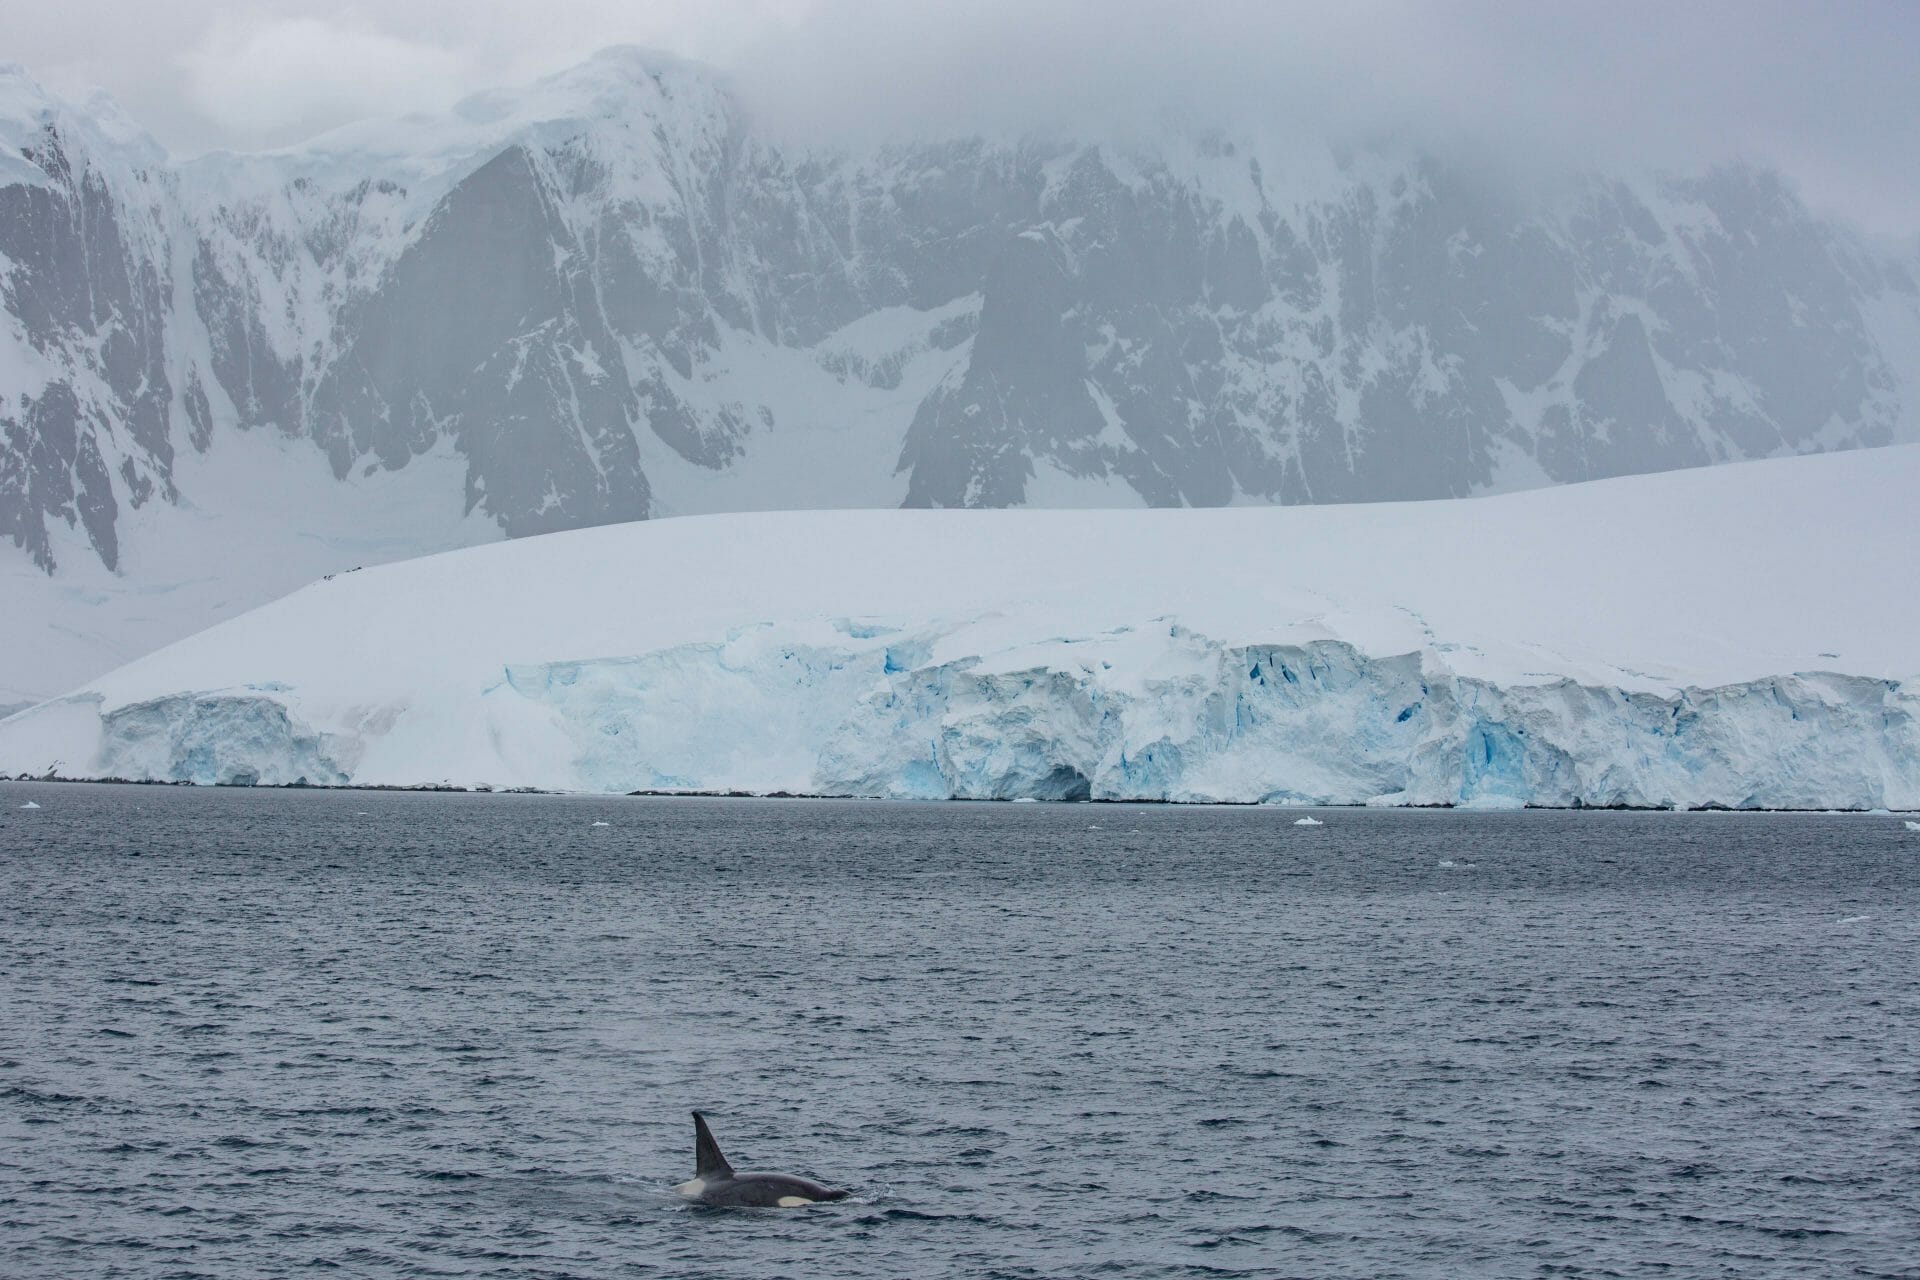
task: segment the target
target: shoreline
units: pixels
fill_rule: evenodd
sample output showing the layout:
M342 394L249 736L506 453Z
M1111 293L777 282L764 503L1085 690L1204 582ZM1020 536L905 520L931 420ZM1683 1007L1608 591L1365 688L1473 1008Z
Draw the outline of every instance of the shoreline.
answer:
M789 801L832 801L904 805L951 804L1139 805L1172 808L1227 808L1305 813L1320 810L1454 812L1469 814L1548 812L1874 816L1920 815L1920 809L1871 809L1824 807L1740 808L1715 804L1686 807L1618 804L1524 805L1476 807L1444 803L1380 805L1342 802L1269 804L1259 801L1197 800L1193 801L1113 797L1062 800L1033 797L976 797L906 798L843 793L776 791L646 789L627 792L598 792L440 784L207 783L114 777L76 778L42 775L0 775L0 785L17 784L178 788L224 791L266 791L545 796L591 799L666 798Z

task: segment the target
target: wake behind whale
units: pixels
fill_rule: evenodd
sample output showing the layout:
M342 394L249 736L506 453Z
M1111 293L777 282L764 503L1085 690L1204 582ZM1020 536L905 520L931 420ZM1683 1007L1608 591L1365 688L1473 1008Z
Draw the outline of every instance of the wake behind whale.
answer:
M702 1114L694 1111L696 1171L692 1179L674 1188L682 1196L706 1205L725 1207L796 1207L846 1198L850 1192L831 1189L799 1176L776 1173L736 1173L719 1148Z

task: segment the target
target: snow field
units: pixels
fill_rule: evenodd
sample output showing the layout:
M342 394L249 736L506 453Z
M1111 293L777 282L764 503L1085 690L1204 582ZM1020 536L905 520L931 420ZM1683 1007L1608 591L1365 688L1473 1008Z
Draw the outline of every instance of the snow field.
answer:
M1905 505L1920 478L1920 448L1904 447L1632 478L1468 501L1201 511L836 511L693 517L522 539L335 576L140 660L0 726L0 772L188 780L830 793L892 797L1109 798L1292 803L1703 805L1810 808L1920 808L1919 598L1911 588L1920 534Z

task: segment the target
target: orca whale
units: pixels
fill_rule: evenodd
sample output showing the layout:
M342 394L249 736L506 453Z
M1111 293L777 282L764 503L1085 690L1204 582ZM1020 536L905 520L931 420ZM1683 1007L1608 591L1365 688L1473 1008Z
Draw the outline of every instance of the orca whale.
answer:
M696 1172L694 1178L673 1188L683 1197L709 1206L790 1208L847 1198L849 1191L830 1189L803 1177L776 1173L736 1173L719 1148L701 1112L694 1111Z

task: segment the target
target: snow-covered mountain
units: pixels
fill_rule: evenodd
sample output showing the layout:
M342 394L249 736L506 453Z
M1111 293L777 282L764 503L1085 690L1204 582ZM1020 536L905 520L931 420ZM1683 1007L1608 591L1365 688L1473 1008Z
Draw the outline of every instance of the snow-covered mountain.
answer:
M72 694L0 722L0 773L179 780L784 791L907 797L1089 797L1283 802L1920 807L1920 597L1908 589L1920 542L1909 498L1920 486L1920 445L1627 478L1478 499L1213 511L876 511L748 514L641 522L511 541L335 576L133 663Z
M1920 266L1818 221L1777 176L1742 166L1683 176L1601 175L1533 190L1423 155L1307 147L1266 121L1235 134L1171 135L1126 145L938 139L857 153L799 146L760 126L717 73L661 55L618 49L528 89L474 97L445 117L359 125L287 151L173 163L107 102L61 103L16 68L0 71L0 528L16 550L0 566L0 698L45 694L334 568L491 539L660 515L775 508L1347 502L1450 496L1920 438Z

